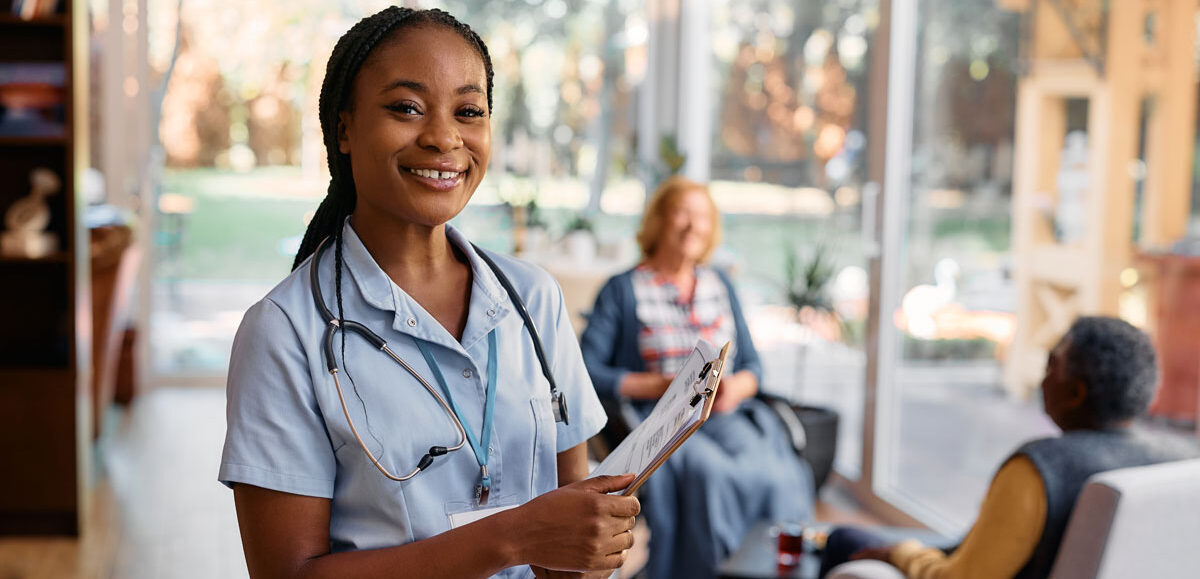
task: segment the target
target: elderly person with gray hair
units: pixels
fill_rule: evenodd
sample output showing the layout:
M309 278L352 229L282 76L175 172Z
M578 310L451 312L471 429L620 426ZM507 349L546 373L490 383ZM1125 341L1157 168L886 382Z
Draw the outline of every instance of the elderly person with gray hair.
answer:
M1073 509L1088 477L1100 472L1200 456L1200 450L1182 440L1156 435L1134 428L1134 420L1145 413L1153 397L1158 377L1154 347L1146 335L1123 320L1105 317L1084 317L1077 319L1049 355L1042 390L1045 413L1064 431L1061 436L1035 440L1022 445L1001 467L992 481L976 522L961 544L950 554L909 541L890 546L868 532L856 529L837 529L830 535L822 565L822 576L839 563L848 559L874 559L890 563L907 577L919 579L988 578L1043 578L1049 575ZM896 576L894 572L879 575Z

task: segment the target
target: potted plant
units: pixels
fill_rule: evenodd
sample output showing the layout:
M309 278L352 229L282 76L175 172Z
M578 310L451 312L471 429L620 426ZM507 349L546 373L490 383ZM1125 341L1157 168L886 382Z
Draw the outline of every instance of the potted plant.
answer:
M597 252L597 241L594 231L594 224L590 217L581 212L576 214L569 223L563 238L565 243L568 255L578 263L586 263L594 260Z
M786 297L789 304L795 309L796 321L811 328L820 336L831 341L838 341L843 338L845 325L834 306L829 292L831 283L835 276L836 268L827 246L819 243L814 247L806 261L802 261L795 246L789 244L787 248L785 273Z
M847 335L846 326L834 306L829 290L837 269L828 246L820 243L813 247L806 260L802 259L796 247L789 243L786 252L785 280L787 301L794 309L797 322L813 330L816 334L829 341L839 341ZM804 443L796 450L813 468L815 489L819 490L833 470L838 441L839 415L834 408L807 404L796 398L788 406L802 427ZM786 411L782 405L775 404L777 413ZM799 359L804 360L803 352Z
M549 244L548 227L539 209L536 198L532 198L522 206L514 206L514 224L519 216L520 222L520 247L514 251L536 254L543 252L547 249Z

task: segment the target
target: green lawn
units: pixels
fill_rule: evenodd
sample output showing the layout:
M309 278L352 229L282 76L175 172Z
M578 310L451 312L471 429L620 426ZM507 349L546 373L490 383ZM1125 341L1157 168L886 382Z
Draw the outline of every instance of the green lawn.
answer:
M163 180L163 192L180 194L193 200L193 212L183 218L182 234L174 247L174 223L160 214L160 225L156 237L161 276L189 279L264 281L280 280L290 269L291 257L282 252L281 244L286 238L303 234L305 213L316 210L320 198L279 194L280 184L300 180L299 170L265 169L242 175L206 169L182 171L168 171Z
M174 244L175 222L162 218L156 236L157 254L156 275L161 278L263 282L277 281L288 274L293 257L285 252L285 242L303 234L305 214L316 209L326 184L304 181L298 168L265 168L242 174L211 169L169 170L164 177L162 192L179 194L193 200L193 211L183 219L183 233ZM839 265L864 265L856 216L844 213L821 219L792 216L731 214L725 218L723 257L737 266L740 289L766 296L781 289L788 247L795 247L802 262L816 245L823 244ZM953 244L956 238L970 237L980 241L981 250L993 255L1007 250L1009 221L1007 214L984 220L944 214L939 216L932 232L936 239ZM453 223L483 247L501 251L511 251L511 219L506 207L471 204ZM611 241L634 236L637 225L637 216L600 215L596 224L602 239ZM554 235L561 233L575 213L567 209L542 208L541 215ZM932 283L932 277L912 283ZM915 260L931 256L909 256Z

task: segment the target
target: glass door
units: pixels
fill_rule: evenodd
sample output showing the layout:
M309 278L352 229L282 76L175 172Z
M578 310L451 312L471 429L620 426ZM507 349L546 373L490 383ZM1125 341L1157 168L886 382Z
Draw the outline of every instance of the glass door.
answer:
M1021 14L1005 10L992 0L900 0L893 4L883 268L880 314L873 488L876 495L942 532L961 532L973 519L992 473L1020 442L1055 430L1029 393L1011 394L1004 386L1004 364L1016 327L1017 288L1013 280L1012 215L1017 89L1022 38Z
M835 410L839 417L836 470L854 480L861 472L872 261L877 257L876 209L882 170L882 110L886 73L886 48L877 40L884 29L879 0L855 0L832 3L762 0L753 2L719 3L711 7L714 96L710 170L712 191L725 217L725 265L733 271L765 369L762 391L802 404Z

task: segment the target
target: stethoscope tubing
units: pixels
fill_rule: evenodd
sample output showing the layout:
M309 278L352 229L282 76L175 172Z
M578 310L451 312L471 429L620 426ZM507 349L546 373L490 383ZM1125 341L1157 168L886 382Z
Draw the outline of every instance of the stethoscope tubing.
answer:
M526 327L531 332L531 338L543 375L548 382L551 396L552 408L556 421L561 421L565 425L569 425L569 416L564 398L558 392L557 385L549 368L538 331L535 324L516 290L508 279L501 273L497 264L479 248L475 247L476 253L492 270L498 274L496 277L510 297L510 301L514 304Z
M399 482L407 481L429 466L435 457L459 450L465 445L467 440L465 428L444 398L414 369L388 347L386 341L360 323L349 320L339 321L325 305L320 291L318 271L319 261L327 238L319 244L310 265L310 277L314 301L327 324L323 341L323 346L328 370L333 379L343 412L352 433L360 447L377 469L388 479ZM359 335L388 355L418 381L430 395L436 399L452 422L458 434L458 443L449 447L432 447L413 470L406 475L398 476L391 473L369 449L358 432L349 412L339 378L339 373L333 347L333 338L338 330L351 332Z
M459 442L453 447L434 447L425 455L414 469L406 475L398 476L391 473L382 465L380 461L367 447L359 434L349 414L336 368L330 371L345 416L352 433L361 448L371 461L374 466L388 479L399 482L404 482L414 477L422 470L431 464L433 456L441 455L458 450L464 446L466 441L466 435L464 427L445 401L427 382L389 348L385 345L382 350L395 360L414 376L439 403L450 417L458 432Z

